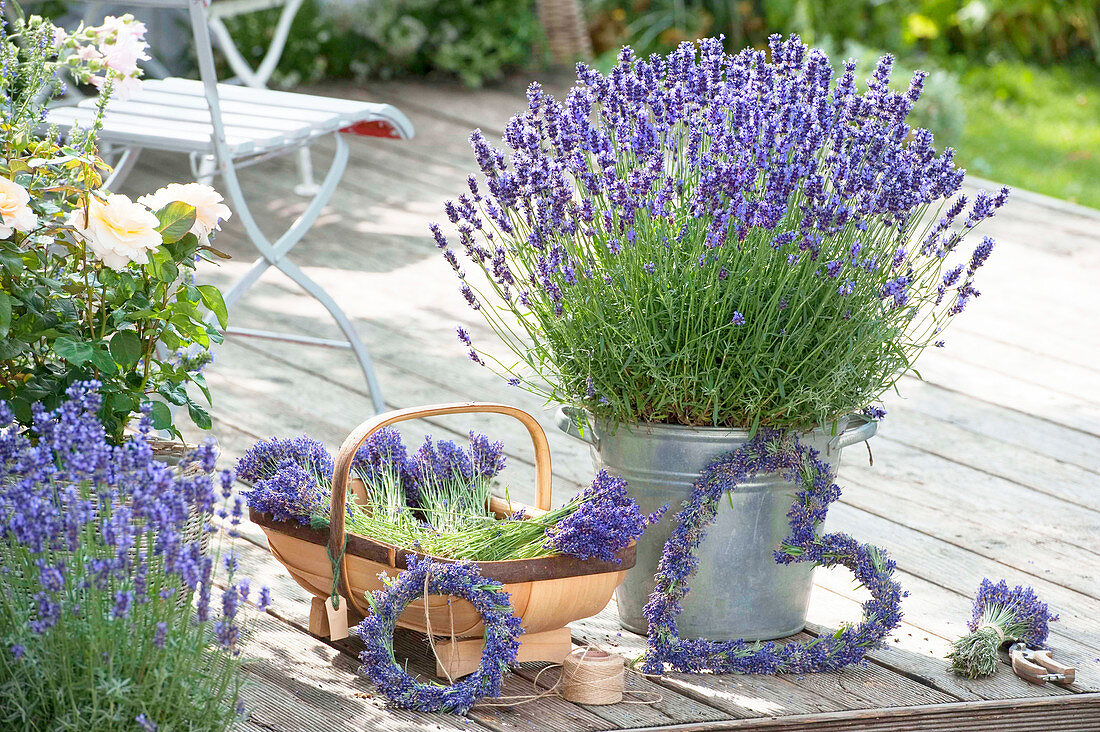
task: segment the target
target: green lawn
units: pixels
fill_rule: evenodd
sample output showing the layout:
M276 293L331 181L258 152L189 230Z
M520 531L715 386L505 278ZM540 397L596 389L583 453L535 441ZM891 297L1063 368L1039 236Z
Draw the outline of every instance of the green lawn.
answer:
M958 145L960 163L975 175L1100 209L1100 68L1058 67L1045 68L1019 63L1002 63L987 67L970 67L960 79L967 116L965 131Z

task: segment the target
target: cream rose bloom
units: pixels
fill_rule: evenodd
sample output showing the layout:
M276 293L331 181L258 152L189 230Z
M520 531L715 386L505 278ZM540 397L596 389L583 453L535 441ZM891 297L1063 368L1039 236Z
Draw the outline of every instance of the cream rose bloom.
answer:
M173 202L183 202L196 208L196 220L190 232L201 238L209 235L212 231L220 229L220 222L230 218L231 210L223 203L224 197L210 186L194 182L185 184L172 183L138 199L142 203L154 211L158 211L165 206Z
M159 248L163 243L161 235L157 230L159 223L157 217L144 206L120 194L109 194L104 202L92 195L86 220L83 208L70 213L68 223L75 228L88 247L99 260L112 269L120 272L131 262L142 264L148 263L148 252Z
M27 190L17 183L0 175L0 239L5 239L11 236L14 231L29 232L37 225L37 216L29 205L30 196Z

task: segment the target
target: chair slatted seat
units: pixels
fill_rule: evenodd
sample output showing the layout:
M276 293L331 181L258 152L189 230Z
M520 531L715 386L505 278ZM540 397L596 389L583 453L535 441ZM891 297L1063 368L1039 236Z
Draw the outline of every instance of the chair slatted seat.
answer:
M372 124L376 126L375 136L401 139L413 136L412 126L404 115L392 105L331 99L325 97L219 84L218 91L228 152L235 157L254 155L295 145L336 132ZM171 78L148 81L127 100L109 102L99 138L105 142L124 146L136 144L141 137L141 147L206 154L213 153L213 125L201 82ZM65 129L74 124L89 125L96 115L96 100L87 98L74 107L61 107L51 112L50 121Z

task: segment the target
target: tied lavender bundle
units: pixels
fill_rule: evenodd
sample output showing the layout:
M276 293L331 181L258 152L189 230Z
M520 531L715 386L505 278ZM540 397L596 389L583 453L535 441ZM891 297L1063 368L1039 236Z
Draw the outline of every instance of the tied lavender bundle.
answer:
M243 492L250 508L271 515L278 521L295 521L303 525L310 525L316 516L327 519L331 478L333 469L333 458L322 444L304 435L291 439L273 438L255 443L240 459L236 467L238 477L253 484L251 489Z
M432 224L433 239L458 277L461 294L509 351L495 355L459 326L458 337L474 362L492 368L509 382L556 402L576 404L610 423L657 422L698 426L805 428L868 405L897 382L926 347L942 346L942 330L979 295L974 280L994 246L992 238L966 248L962 240L1006 202L1008 190L959 195L964 171L955 168L952 150L936 151L931 131L913 128L906 119L923 92L925 73L916 73L904 94L890 91L892 56L883 57L863 90L850 60L837 75L824 52L808 48L797 38L771 37L769 52L750 48L730 56L715 37L642 60L625 47L609 74L578 64L577 84L562 101L531 85L526 108L506 125L501 149L476 130L470 138L481 175L468 178L468 190L444 207L457 237Z
M992 675L998 668L998 650L1004 643L1023 642L1033 646L1041 646L1048 636L1048 623L1058 619L1038 597L1031 587L1019 586L1009 589L1005 579L995 583L988 579L983 579L979 587L968 626L971 632L954 642L948 656L956 673L972 678Z

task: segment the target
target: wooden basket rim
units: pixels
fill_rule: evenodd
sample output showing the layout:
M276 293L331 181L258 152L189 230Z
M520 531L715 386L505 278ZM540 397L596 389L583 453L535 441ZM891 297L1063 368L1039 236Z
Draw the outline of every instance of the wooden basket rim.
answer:
M508 584L557 579L623 571L632 568L636 561L636 547L633 542L616 554L621 564L595 558L584 560L573 556L561 554L531 559L491 561L471 561L484 577ZM354 556L397 569L407 569L408 556L425 557L443 563L454 563L467 561L435 556L405 549L347 531L345 555ZM249 508L249 517L252 522L262 527L327 548L329 540L328 528L314 528L301 525L293 521L278 521L268 514Z

